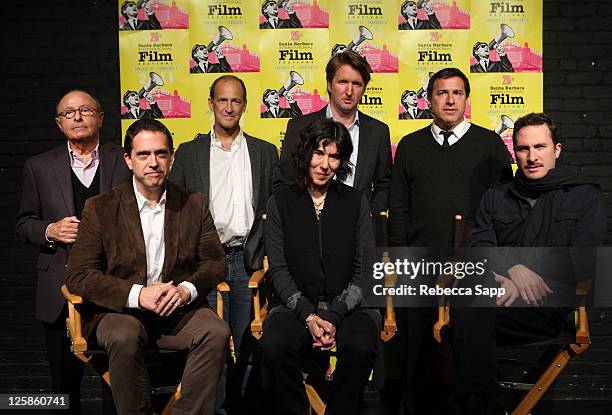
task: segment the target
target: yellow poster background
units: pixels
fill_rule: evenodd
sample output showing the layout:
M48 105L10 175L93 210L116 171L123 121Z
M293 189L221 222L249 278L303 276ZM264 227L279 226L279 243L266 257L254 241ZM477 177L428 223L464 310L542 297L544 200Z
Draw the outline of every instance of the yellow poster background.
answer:
M123 112L127 111L123 101L126 90L138 92L151 80L152 71L164 81L164 86L153 86L151 93L166 116L163 121L173 132L176 144L192 139L196 133L208 133L213 120L208 104L209 86L221 73L189 73L194 63L191 52L194 45L208 45L222 34L221 26L231 32L232 39L222 39L219 46L235 74L244 81L248 92L247 109L241 122L246 132L281 146L288 118L262 118L263 94L267 89L278 91L296 72L305 83L291 86L291 93L304 115L328 104L324 68L335 44L347 46L360 42L357 48L373 66L372 80L360 105L360 110L389 124L393 141L430 123L431 119L399 119L406 110L401 101L403 92L418 92L418 109L427 110L426 94L422 93L430 73L447 66L459 67L469 78L472 85L471 105L465 114L474 122L495 130L499 125L501 115L505 115L514 120L525 112L542 110L542 0L477 1L473 0L432 0L429 4L444 28L440 30L397 30L403 18L400 14L401 0L290 0L303 28L260 29L262 0L150 0L151 7L162 26L162 30L119 30L121 91L117 100ZM514 37L506 36L501 42L516 71L504 73L470 73L470 66L474 61L472 50L476 41L488 43L503 34L502 24L511 27ZM509 114L501 114L505 108L498 102L491 104L491 90L505 82L525 87L524 104L508 108ZM122 120L122 133L133 122L133 118ZM118 1L118 25L126 21L120 13L122 1ZM427 19L425 9L419 9L418 19ZM144 97L139 100L143 109L147 109L148 101ZM217 62L215 52L209 52L210 62ZM287 18L287 11L280 9L279 19ZM287 99L280 97L281 107L288 107ZM147 19L145 12L141 9L137 19ZM511 129L506 128L501 136L506 138Z

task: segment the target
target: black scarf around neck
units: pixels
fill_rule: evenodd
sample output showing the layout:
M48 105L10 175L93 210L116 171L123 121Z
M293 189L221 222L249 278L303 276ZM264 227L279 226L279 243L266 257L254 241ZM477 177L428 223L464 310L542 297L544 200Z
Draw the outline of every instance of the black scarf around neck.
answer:
M550 170L542 179L534 180L529 180L518 170L514 180L514 187L518 194L524 197L538 200L527 217L515 243L516 246L550 246L554 219L559 205L556 200L559 190L568 189L575 186L590 184L600 188L593 180L582 175L579 170L566 167L558 167Z

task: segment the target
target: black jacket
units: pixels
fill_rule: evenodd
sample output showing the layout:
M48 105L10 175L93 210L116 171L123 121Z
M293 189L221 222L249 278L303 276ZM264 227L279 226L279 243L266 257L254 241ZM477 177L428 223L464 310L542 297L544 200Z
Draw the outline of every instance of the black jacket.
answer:
M576 249L580 247L587 248L601 246L605 234L606 222L601 193L594 185L580 185L556 190L555 200L558 205L555 209L554 225L551 227L552 233L549 237L551 247L526 249L519 250L517 240L532 208L530 201L518 193L513 181L490 188L484 195L475 217L475 223L470 235L470 245L474 247L512 247L488 252L491 257L490 266L497 272L505 276L508 269L517 264L522 263L539 273L549 284L557 285L558 289L566 288L573 295L575 282L579 280L590 279L594 276L595 252L589 249Z

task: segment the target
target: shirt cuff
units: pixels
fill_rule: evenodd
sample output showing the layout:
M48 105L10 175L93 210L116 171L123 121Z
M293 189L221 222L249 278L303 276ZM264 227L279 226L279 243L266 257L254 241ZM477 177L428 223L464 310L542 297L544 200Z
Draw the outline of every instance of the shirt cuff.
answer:
M187 304L191 303L197 299L198 295L196 288L192 283L187 281L182 281L179 285L186 287L189 291L191 295L190 301Z
M140 308L139 305L139 296L141 291L143 287L143 285L137 284L133 284L133 285L129 293L128 298L126 305L126 308Z
M50 227L53 223L49 223L51 224L48 224L45 230L45 234L44 235L47 242L51 243L55 242L51 240L48 238L48 231Z

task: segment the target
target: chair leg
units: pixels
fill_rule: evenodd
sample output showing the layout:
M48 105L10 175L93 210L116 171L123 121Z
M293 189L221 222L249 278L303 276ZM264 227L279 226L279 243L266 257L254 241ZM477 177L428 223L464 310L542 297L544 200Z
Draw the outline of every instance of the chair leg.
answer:
M514 410L511 415L528 415L539 400L565 368L573 356L569 349L563 349L557 356L546 370L519 404Z
M305 383L306 392L307 394L310 406L314 411L318 415L324 415L326 406L314 388L310 384ZM309 408L309 413L311 413L310 410Z
M172 411L173 408L178 399L180 399L181 395L181 384L179 384L164 408L160 415L171 415Z

